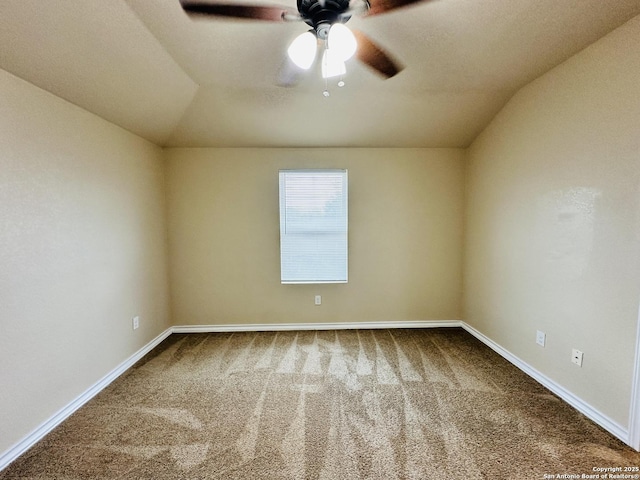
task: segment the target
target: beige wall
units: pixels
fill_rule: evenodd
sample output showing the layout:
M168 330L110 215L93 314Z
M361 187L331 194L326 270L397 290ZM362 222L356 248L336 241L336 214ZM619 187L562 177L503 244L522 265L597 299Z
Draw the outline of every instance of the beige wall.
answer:
M636 18L521 90L468 150L465 256L465 320L486 335L626 428L628 421L640 287L640 17ZM584 351L584 365L580 369L570 362L571 348ZM547 347L542 349L535 344L536 329L547 332Z
M172 149L163 150L0 70L0 428L0 453L8 449L170 325L168 291L175 325L462 319L623 426L627 426L640 285L640 134L640 22L637 18L520 91L466 152L455 149ZM282 168L349 168L350 177L349 283L345 285L281 285L279 279L278 170ZM572 346L586 352L581 370L568 361ZM537 328L548 335L545 349L534 345ZM132 316L141 315L141 329L133 332ZM313 306L313 295L323 295L323 306Z
M407 320L460 319L463 176L462 150L452 149L168 149L167 156L171 286L173 323L179 325L258 323L346 322ZM279 253L278 170L284 168L348 168L349 175L349 283L334 285L280 285ZM314 294L323 295L323 305L314 307Z
M169 326L164 208L164 179L161 149L93 115L0 70L0 453L7 450ZM141 327L134 332L131 326L131 317L141 315Z

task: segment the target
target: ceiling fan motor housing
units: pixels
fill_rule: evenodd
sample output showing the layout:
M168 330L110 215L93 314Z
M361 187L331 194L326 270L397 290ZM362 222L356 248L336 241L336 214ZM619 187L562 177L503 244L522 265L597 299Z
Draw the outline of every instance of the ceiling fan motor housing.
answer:
M344 23L350 18L350 15L343 15L349 8L349 0L297 0L298 9L304 21L315 29L319 38L326 39L329 28L332 24L337 22Z

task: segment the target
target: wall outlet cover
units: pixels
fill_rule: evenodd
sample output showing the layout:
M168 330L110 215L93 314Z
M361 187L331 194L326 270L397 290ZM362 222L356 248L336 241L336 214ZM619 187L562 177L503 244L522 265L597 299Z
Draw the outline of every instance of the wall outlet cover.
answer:
M581 367L582 366L583 358L583 352L580 352L582 351L576 349L572 349L572 363L573 363Z

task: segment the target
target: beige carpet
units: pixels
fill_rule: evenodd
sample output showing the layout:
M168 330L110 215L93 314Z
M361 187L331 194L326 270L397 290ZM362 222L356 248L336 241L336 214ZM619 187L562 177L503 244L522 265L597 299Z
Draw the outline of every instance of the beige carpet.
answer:
M171 335L165 342L0 474L1 479L404 479L543 479L545 475L594 474L593 467L640 466L640 455L612 437L461 329L340 331Z

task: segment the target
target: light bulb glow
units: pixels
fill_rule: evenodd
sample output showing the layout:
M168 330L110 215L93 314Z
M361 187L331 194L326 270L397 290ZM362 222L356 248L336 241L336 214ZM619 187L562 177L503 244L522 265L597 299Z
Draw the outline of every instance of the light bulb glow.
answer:
M340 23L335 23L330 28L328 36L328 48L334 52L343 62L348 60L355 54L357 47L357 42L355 37L348 27Z
M289 57L293 62L296 65L300 68L306 70L310 68L315 59L317 47L317 40L314 34L310 32L306 32L296 37L290 45L287 51Z
M330 49L325 49L323 54L322 63L322 76L324 79L342 75L346 74L346 67L344 61L337 55Z

